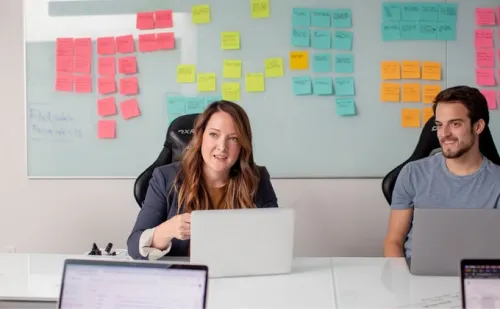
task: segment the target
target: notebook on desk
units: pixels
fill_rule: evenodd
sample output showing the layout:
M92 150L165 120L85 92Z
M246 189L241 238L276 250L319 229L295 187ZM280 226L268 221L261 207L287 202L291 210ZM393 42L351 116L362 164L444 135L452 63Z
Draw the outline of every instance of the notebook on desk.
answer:
M466 259L461 261L460 269L461 275L462 308L467 309L496 308L500 308L500 259Z

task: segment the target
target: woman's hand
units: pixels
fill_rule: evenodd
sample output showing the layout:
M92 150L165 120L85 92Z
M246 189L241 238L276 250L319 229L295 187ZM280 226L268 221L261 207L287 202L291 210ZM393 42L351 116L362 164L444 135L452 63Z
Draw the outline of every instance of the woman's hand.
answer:
M164 250L169 247L172 239L175 238L181 240L185 240L190 238L190 232L191 214L187 213L181 214L175 216L159 225L155 230L153 237L152 243L152 247L162 250Z

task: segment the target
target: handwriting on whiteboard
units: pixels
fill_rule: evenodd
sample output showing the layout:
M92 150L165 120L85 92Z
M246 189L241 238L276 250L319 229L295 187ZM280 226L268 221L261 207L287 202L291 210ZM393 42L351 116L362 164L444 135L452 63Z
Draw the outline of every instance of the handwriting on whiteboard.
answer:
M81 129L73 116L69 112L56 110L44 107L42 108L38 108L30 107L28 115L29 117L28 129L32 140L41 140L67 142L82 138L83 134Z
M410 304L400 305L395 308L448 308L446 309L453 308L462 308L461 297L461 293L449 293L441 295L433 297L424 298L414 303Z

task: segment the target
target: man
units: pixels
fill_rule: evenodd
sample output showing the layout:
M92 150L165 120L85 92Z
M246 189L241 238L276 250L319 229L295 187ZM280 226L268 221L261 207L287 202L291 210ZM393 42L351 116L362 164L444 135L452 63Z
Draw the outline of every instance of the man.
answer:
M446 208L499 208L500 202L500 166L494 164L481 154L479 147L479 136L488 124L489 120L489 113L486 99L477 89L465 86L457 86L441 91L435 98L433 108L437 130L437 134L442 152L432 156L408 163L402 169L397 179L393 193L388 229L384 244L384 256L389 257L411 257L411 249L412 237L411 232L413 209L421 207Z

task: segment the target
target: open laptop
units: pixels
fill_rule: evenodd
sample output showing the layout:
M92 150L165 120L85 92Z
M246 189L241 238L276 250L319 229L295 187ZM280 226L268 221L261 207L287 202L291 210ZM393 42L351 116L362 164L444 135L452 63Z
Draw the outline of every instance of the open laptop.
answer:
M292 268L294 240L295 214L294 208L254 208L251 209L211 210L201 211L193 211L191 217L191 235L190 262L209 266L210 271L209 277L225 277L278 274L290 273Z
M487 308L500 308L500 259L466 259L461 261L460 269L461 273L461 282L462 308L467 309L476 308L474 309Z
M87 308L143 309L156 308L206 308L208 268L202 265L185 264L181 265L158 262L138 261L120 261L81 259L66 259L64 265L58 305L58 309Z
M428 209L416 208L414 212L412 239L412 255L409 265L410 272L415 275L446 276L460 276L459 266L461 259L500 258L500 209Z

